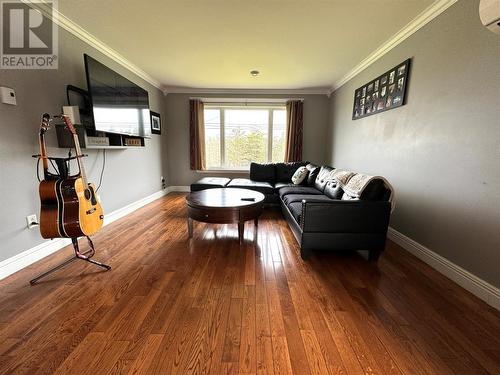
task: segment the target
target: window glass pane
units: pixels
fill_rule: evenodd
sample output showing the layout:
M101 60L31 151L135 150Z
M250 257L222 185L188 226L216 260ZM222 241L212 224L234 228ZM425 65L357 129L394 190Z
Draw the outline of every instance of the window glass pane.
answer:
M204 109L205 133L205 140L206 164L207 168L220 168L221 166L220 141L221 143L220 134L220 109Z
M224 127L225 133L225 166L229 168L245 168L249 166L251 161L262 163L267 162L268 129L269 113L267 109L225 109L225 123Z
M282 109L278 110L273 110L273 132L272 153L272 157L271 155L272 162L283 162L285 154L285 141L286 133L285 135L286 125L286 110Z

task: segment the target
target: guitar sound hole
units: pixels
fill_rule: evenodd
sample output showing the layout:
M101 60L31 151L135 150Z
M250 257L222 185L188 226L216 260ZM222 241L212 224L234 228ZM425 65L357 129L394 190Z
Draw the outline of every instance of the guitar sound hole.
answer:
M85 198L88 200L90 200L92 196L91 191L89 189L85 189L84 194Z

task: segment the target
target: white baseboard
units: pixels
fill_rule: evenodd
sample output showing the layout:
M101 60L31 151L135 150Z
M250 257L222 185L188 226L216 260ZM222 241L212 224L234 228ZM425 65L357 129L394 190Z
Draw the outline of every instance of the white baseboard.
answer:
M0 280L38 261L47 256L52 254L70 244L72 240L64 238L57 238L59 239L49 240L44 242L21 253L0 262ZM176 188L186 188L184 187L169 187L166 189L155 193L105 215L104 226L109 224L158 199L173 191L180 191Z
M493 307L500 311L500 289L479 278L468 271L450 261L394 229L390 227L388 233L388 238L415 256L429 265L436 270Z
M50 255L71 243L71 240L66 238L60 238L52 240L46 241L40 244L14 256L0 262L0 280L5 278L18 271L38 261L45 257Z

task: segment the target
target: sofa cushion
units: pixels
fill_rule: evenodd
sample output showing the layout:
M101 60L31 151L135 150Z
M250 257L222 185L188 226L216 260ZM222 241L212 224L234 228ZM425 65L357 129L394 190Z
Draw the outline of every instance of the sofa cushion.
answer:
M295 202L302 202L304 199L309 201L310 202L318 202L331 201L331 198L327 197L326 195L306 194L289 194L282 197L284 203L288 205L289 204Z
M250 180L257 181L263 181L273 183L276 178L276 170L274 164L261 164L252 162L250 165L250 175L249 173Z
M320 170L317 177L316 178L313 186L321 192L323 192L325 187L328 180L329 174L334 169L328 166L321 166Z
M343 191L342 187L335 181L328 181L326 185L325 184L324 194L328 197L332 199L341 199L344 192Z
M291 203L288 205L287 206L294 219L295 219L298 224L300 224L300 221L302 213L302 203L300 202L293 202L295 203Z
M292 176L292 181L295 185L299 185L303 183L307 178L309 172L307 168L304 166L302 166L298 168Z
M192 193L193 192L212 188L220 188L224 187L230 182L230 178L216 177L205 177L190 185L190 189Z
M290 187L297 186L291 182L276 182L274 186L276 190L277 189L278 190L284 187Z
M298 185L300 186L294 186L284 187L279 189L279 196L282 197L288 194L309 194L313 195L314 194L321 195L322 193L313 187L302 186Z
M290 182L292 177L295 172L299 167L304 166L308 164L307 162L291 162L289 163L277 163L275 164L276 170L276 181L279 182Z
M266 195L274 193L274 187L270 183L262 181L254 181L249 179L241 178L237 178L231 180L226 187L231 188L244 188L260 192Z
M307 183L306 181L307 186L313 186L317 176L320 170L320 167L314 164L310 163L306 165L306 167L309 171L309 175L307 177Z

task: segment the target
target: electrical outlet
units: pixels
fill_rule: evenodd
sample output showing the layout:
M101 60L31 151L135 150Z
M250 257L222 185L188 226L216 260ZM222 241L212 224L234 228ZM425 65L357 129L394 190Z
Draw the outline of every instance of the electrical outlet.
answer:
M166 182L164 177L162 175L161 177L162 189L165 189L166 187Z
M32 229L34 227L40 226L39 225L36 214L31 214L33 215L28 215L26 218L27 223L27 227L28 229Z

